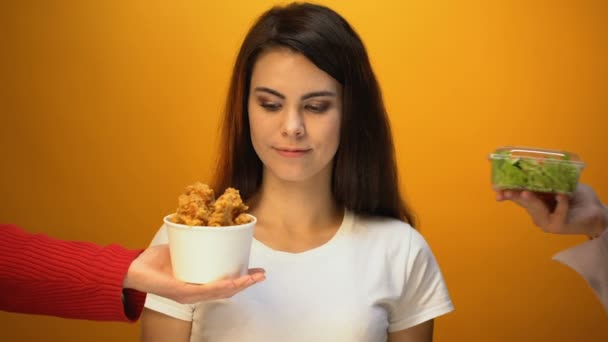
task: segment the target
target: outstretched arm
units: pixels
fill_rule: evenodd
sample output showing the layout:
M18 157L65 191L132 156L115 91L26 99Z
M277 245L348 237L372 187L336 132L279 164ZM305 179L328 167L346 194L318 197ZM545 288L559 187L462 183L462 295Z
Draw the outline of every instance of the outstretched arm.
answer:
M117 245L101 246L87 242L65 241L52 238L42 234L31 234L13 225L0 225L0 310L20 313L50 315L59 317L96 320L131 321L138 319L144 304L146 294L128 289L124 294L128 304L123 306L123 282L129 266L141 251L125 249Z
M42 234L31 234L13 225L0 225L0 310L20 313L49 315L67 318L95 320L133 321L138 319L142 311L147 291L183 303L193 303L203 300L210 300L229 297L250 286L265 279L264 269L252 269L248 274L234 280L224 280L197 285L182 282L173 277L168 246L162 245L151 247L145 250L130 250L114 244L103 247L89 242L67 241L52 238Z
M608 310L608 209L601 202L591 187L580 183L571 197L560 195L549 197L526 191L497 191L497 201L511 200L526 210L533 220L534 224L546 232L558 234L581 234L589 236L591 240L554 255L554 259L568 266L581 275L592 288L599 298L607 312Z

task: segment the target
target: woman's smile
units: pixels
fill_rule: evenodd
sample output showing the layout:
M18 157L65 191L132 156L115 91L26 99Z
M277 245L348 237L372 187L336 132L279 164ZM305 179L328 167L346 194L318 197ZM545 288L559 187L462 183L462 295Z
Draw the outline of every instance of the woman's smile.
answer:
M273 147L274 150L280 155L287 158L293 158L302 157L309 153L309 152L313 150L309 148L295 148L277 147Z

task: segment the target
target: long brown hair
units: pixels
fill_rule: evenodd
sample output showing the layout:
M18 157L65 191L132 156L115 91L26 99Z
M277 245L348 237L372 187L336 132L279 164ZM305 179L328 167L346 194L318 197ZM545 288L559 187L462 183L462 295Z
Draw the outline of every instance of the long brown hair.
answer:
M233 69L221 132L219 158L215 174L214 187L219 193L229 186L239 189L244 200L248 199L258 191L262 181L263 165L256 153L251 142L247 103L253 66L261 52L276 47L286 47L301 54L340 83L343 87L343 112L339 146L335 156L332 179L332 193L338 204L357 213L397 218L414 225L414 218L400 194L394 147L388 118L382 98L381 92L362 41L343 17L327 7L305 3L293 3L283 7L274 7L262 14L251 28L243 41Z

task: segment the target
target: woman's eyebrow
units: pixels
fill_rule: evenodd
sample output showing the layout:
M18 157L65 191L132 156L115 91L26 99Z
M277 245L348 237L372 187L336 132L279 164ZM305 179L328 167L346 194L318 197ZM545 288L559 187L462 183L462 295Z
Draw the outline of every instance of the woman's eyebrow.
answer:
M336 93L331 91L318 91L314 92L308 93L301 96L301 100L305 100L313 97L326 96L336 96ZM266 87L255 87L253 92L263 92L271 94L278 97L282 99L286 99L286 96L279 92L273 89Z
M331 91L318 91L316 92L307 93L301 97L301 100L305 100L313 97L326 96L336 96L336 93Z
M285 95L284 95L277 91L266 87L255 87L254 90L254 92L263 92L271 94L276 96L282 99L286 99Z

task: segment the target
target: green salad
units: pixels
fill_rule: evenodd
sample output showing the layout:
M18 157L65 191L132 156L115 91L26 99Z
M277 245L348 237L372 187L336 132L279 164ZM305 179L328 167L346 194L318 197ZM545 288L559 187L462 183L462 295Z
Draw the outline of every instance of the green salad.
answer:
M509 151L504 151L493 154L491 159L492 165L492 181L496 189L525 189L537 192L564 193L572 193L575 189L577 185L580 171L580 166L575 163L569 162L570 158L566 155L560 158L536 158L512 156Z

